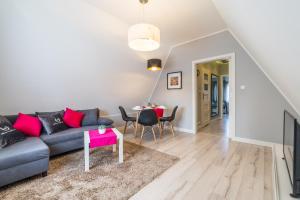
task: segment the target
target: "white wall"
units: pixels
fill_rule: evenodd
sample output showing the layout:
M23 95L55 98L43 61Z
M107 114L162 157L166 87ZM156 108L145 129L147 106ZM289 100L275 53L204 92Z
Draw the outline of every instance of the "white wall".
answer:
M165 68L161 76L156 89L153 95L152 102L157 103L166 104L169 108L179 104L179 110L176 123L177 127L193 130L192 118L193 114L192 105L192 61L226 54L234 52L236 60L236 81L235 91L236 99L236 136L239 137L274 142L281 142L282 136L283 110L286 109L296 115L295 111L291 107L283 97L262 72L256 64L235 40L230 33L226 31L213 36L202 39L174 48L168 60ZM167 80L166 82L167 72L183 71L183 89L179 90L167 90ZM240 86L245 85L247 90L241 90Z
M13 114L19 112L30 113L36 111L49 111L62 109L68 106L72 108L79 109L98 107L105 113L112 114L119 113L118 105L123 105L127 108L140 104L145 100L152 88L154 78L157 74L146 70L146 61L139 55L129 49L127 43L127 33L128 25L114 17L81 0L25 0L0 0L0 89L1 93L0 108L0 114Z

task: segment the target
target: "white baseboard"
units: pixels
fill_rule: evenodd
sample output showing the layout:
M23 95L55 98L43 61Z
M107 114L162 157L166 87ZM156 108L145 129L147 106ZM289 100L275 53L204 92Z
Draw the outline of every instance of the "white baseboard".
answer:
M174 130L177 131L181 132L190 133L194 134L194 131L189 129L182 128L178 127L174 127Z
M276 200L280 200L279 197L279 181L278 168L277 164L278 154L276 147L277 145L274 144L272 150L272 173L273 171L272 175L273 191L273 196L274 194L273 199ZM281 157L280 158L281 160Z
M178 127L174 127L174 130L177 131L181 132L190 133L194 134L193 130L182 128ZM123 131L124 130L124 126L119 126L114 128L118 128L116 129L121 130Z
M234 141L245 143L253 144L261 146L273 147L274 143L270 142L267 142L259 140L245 138L235 137L230 138Z

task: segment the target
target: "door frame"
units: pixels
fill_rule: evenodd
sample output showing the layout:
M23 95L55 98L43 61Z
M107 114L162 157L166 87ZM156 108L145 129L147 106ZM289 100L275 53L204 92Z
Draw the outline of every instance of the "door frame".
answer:
M230 138L235 138L235 53L229 53L227 54L220 55L218 56L210 57L193 61L192 62L192 106L193 114L192 118L193 126L193 133L196 134L197 132L197 107L198 109L197 100L197 64L199 64L222 59L228 59L229 61L229 91L229 134L226 136Z
M220 93L221 97L220 99L223 101L220 102L220 110L221 110L220 113L221 111L220 115L220 119L224 118L223 117L223 110L224 112L223 107L221 104L224 104L222 103L221 102L223 102L224 98L222 97L224 97L223 82L224 78L227 77L228 77L229 80L229 75L220 75L221 83L220 81L221 85L221 95Z
M211 93L210 98L211 96L210 101L210 111L212 110L211 106L212 98L212 76L213 76L217 77L218 81L217 89L218 91L218 114L215 116L213 116L214 119L217 115L218 117L216 118L220 118L221 114L221 105L220 107L221 103L220 98L222 92L221 92L220 88L221 80L220 82L221 78L222 75L218 75L213 73L211 73L210 80L211 83L210 88L210 95ZM211 114L210 112L210 117L212 117Z

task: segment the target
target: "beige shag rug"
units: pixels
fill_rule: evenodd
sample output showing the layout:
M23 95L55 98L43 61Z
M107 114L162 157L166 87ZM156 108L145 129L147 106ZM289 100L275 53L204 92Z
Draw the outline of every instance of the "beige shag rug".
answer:
M0 189L0 200L10 200L14 199L23 200L36 200L43 199L52 200L63 199L67 200L80 199L84 200L88 199L115 200L127 199L139 191L140 189L162 173L176 162L178 158L144 147L132 143L124 142L124 163L118 165L118 154L112 152L112 148L103 148L95 149L91 154L90 159L91 167L89 172L84 172L84 160L83 151L79 151L67 154L51 159L49 167L48 176L44 177L38 176L10 185Z

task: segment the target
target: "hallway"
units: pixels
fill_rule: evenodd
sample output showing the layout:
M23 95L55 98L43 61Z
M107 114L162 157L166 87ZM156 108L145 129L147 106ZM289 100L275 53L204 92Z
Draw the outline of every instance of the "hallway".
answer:
M212 134L226 136L228 135L229 127L229 119L228 115L224 115L222 119L217 119L211 120L209 124L206 126L200 129L199 132L202 133Z

